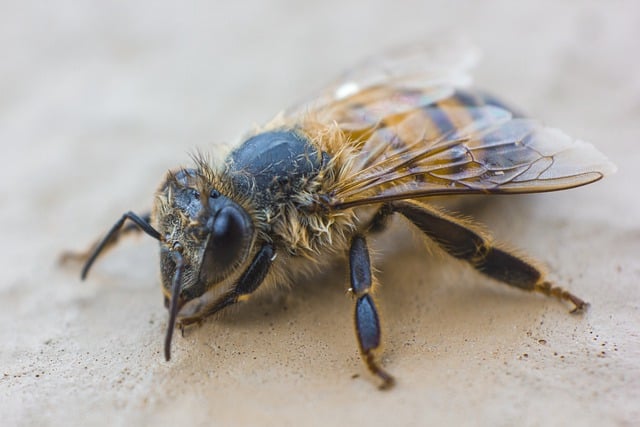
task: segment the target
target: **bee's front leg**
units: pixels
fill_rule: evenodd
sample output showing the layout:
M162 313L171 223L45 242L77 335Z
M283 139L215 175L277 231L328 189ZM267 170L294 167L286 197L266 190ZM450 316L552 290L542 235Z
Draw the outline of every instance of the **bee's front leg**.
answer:
M151 213L146 213L142 215L138 215L132 212L127 212L118 220L104 237L98 240L91 245L84 251L64 251L59 258L59 264L65 264L72 262L80 262L84 263L80 278L85 279L92 265L97 258L99 256L116 245L121 237L134 233L144 232L156 239L160 239L159 233L150 225L151 217ZM127 219L133 222L125 225Z
M248 267L230 290L215 298L209 300L206 294L199 298L188 302L183 305L180 310L179 317L176 322L176 326L182 331L187 326L202 322L205 318L218 312L228 306L247 299L263 282L275 258L275 250L271 244L265 243L257 253ZM170 352L170 341L172 325L169 325L165 347L165 353L168 361Z
M371 293L373 284L371 270L370 260L365 238L358 234L352 239L349 256L351 285L350 292L356 297L355 310L355 325L360 351L364 361L370 371L382 380L379 389L388 389L394 385L394 378L379 366L373 353L381 346L381 331L379 319L373 296Z

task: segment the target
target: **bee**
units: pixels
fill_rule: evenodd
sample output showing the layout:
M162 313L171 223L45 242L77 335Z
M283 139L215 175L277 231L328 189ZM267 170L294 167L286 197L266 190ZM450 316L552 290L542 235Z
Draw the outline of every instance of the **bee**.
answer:
M382 367L376 356L381 344L381 326L375 295L376 286L367 241L370 234L381 232L390 217L396 214L451 256L465 262L484 275L509 286L554 297L572 304L574 311L585 309L587 303L572 293L550 282L537 263L505 249L476 225L429 203L429 197L448 195L537 193L572 188L592 183L616 169L595 147L526 117L495 98L470 86L468 72L477 57L476 50L458 47L454 49L420 45L369 58L335 81L310 101L284 111L267 124L251 133L218 163L202 155L195 155L193 165L169 171L156 192L151 213L140 215L127 211L89 251L73 256L84 261L81 277L85 279L95 260L125 234L140 230L159 242L161 285L169 315L164 346L165 359L170 360L173 330L202 322L205 318L248 299L256 290L291 284L331 264L336 258L348 260L357 344L366 367L378 380L380 389L392 387L395 378Z

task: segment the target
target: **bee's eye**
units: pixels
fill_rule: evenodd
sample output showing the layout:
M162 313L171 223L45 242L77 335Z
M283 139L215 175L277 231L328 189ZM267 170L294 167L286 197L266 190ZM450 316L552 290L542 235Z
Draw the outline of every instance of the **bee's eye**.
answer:
M219 264L218 269L222 269L232 265L239 261L242 261L243 253L252 235L252 229L250 221L245 212L235 204L231 204L224 207L219 211L214 220L212 234L207 247L207 253Z
M243 233L247 226L242 215L233 206L229 206L220 211L215 220L212 238L213 244L208 245L213 249L216 248L221 250L217 257L228 258L230 262L236 257L243 243Z
M245 260L250 250L253 234L253 227L250 217L242 207L225 197L219 197L210 203L212 210L215 214L211 219L209 227L211 234L206 246L201 268L201 277L208 281L216 281L227 276L230 272Z

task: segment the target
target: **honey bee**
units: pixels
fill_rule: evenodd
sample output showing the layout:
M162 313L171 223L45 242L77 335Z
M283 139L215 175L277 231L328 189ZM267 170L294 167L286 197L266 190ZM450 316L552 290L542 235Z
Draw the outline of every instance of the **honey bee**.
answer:
M477 57L474 49L415 46L367 59L307 102L278 114L275 119L249 135L220 162L212 162L202 155L194 156L194 165L169 171L158 188L150 214L125 213L102 238L85 253L74 256L85 261L81 276L84 280L97 257L131 231L141 231L159 241L161 284L169 317L164 345L165 359L170 360L173 330L195 324L227 307L248 299L257 289L291 284L340 258L348 258L357 343L364 363L385 390L394 384L394 378L382 368L375 355L381 344L381 325L374 294L376 286L367 244L368 235L382 231L389 217L398 214L452 257L464 261L493 280L527 291L534 291L569 302L576 311L586 307L584 300L547 280L544 271L534 262L506 250L475 225L428 203L429 197L447 195L536 193L572 188L595 182L616 169L595 147L528 118L494 98L469 86L468 70Z

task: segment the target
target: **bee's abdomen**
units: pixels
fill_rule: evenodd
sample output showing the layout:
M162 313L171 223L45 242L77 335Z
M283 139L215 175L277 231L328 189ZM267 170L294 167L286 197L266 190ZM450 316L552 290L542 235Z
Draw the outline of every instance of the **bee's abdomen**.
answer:
M235 183L240 191L252 191L257 199L261 199L287 197L303 188L310 178L316 177L322 165L326 154L320 151L302 135L293 130L280 130L261 133L248 139L230 154L229 171L234 178Z
M450 99L453 102L466 107L476 107L485 105L497 107L510 112L514 118L520 118L525 116L520 110L487 92L478 90L466 90L458 89Z
M479 119L478 114L482 114L482 110L477 110L476 107L489 106L496 107L509 112L514 118L523 117L523 114L487 93L474 91L457 90L453 95L436 103L423 107L423 111L426 119L432 123L432 138L436 138L464 128L475 120Z

